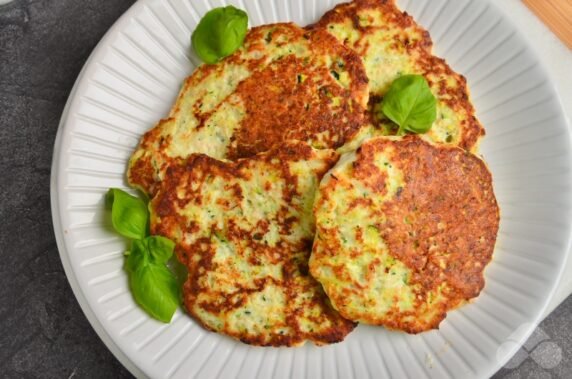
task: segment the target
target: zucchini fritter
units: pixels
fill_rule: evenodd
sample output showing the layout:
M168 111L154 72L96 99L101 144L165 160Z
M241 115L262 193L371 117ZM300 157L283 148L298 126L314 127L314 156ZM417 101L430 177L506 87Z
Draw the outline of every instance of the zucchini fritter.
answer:
M484 285L483 272L493 253L499 224L499 211L493 191L490 173L482 160L461 148L430 144L415 136L400 137L379 137L368 140L354 153L343 156L335 167L322 180L314 207L317 230L309 265L311 274L322 284L334 307L347 319L415 333L438 327L448 311L477 296Z
M372 113L373 123L378 125L381 133L390 134L396 132L377 106L393 81L401 75L410 74L424 75L437 99L437 118L429 132L422 136L430 141L444 144L455 145L470 151L476 151L479 140L485 134L484 129L476 118L474 109L469 99L469 93L465 78L452 70L444 60L431 54L432 42L428 32L415 23L412 17L398 9L392 0L354 0L353 2L340 4L324 15L311 29L326 30L340 41L357 52L363 59L370 87L370 109Z
M265 151L290 139L305 141L317 148L337 148L353 137L365 123L365 113L369 95L364 67L361 58L350 49L345 47L329 34L321 30L307 31L293 24L274 24L253 28L248 32L243 46L236 52L215 65L202 65L187 79L169 116L145 134L130 161L128 176L130 184L152 195L172 160L193 153L202 153L218 159L237 159Z
M265 346L298 346L309 340L319 345L341 341L356 326L353 322L345 320L332 308L319 283L308 274L308 261L315 229L312 207L315 194L320 178L337 161L338 155L331 149L317 150L302 142L288 142L283 147L233 162L223 162L201 154L194 154L167 169L165 177L155 198L150 203L152 233L162 235L177 242L177 257L188 267L189 275L184 287L184 303L189 313L208 329L228 335L249 344Z

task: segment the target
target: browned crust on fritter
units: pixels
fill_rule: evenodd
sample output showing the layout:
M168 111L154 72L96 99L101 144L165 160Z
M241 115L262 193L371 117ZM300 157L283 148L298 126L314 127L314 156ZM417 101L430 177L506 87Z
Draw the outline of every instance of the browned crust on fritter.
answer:
M372 163L377 152L393 148L396 154L390 163L403 172L405 183L390 200L377 207L368 198L352 203L350 207L362 204L372 209L373 214L371 222L376 227L389 250L389 254L406 265L413 273L408 285L415 289L417 305L416 310L404 312L395 307L381 318L366 312L359 317L359 321L413 333L417 333L436 328L446 316L446 312L479 295L485 283L483 273L486 266L491 260L499 226L499 208L493 191L491 175L484 162L473 154L456 147L435 146L415 136L407 136L398 141L379 137L366 142L357 150L357 158L353 165L352 175L361 180L372 189L384 194L386 178ZM324 237L314 243L327 244L320 254L334 255L343 248L332 234L334 230L317 224L317 234ZM427 322L421 322L417 311L425 311L429 291L435 293L441 285L446 302L433 305L436 315ZM346 318L356 320L356 315L345 311L346 297L356 289L347 288L345 292L328 294L335 307ZM339 181L333 176L330 181L322 184L320 203L326 202ZM342 267L332 269L338 275L344 275Z
M157 171L154 167L154 163L151 156L147 155L143 155L137 159L131 158L127 173L127 178L130 185L153 197L156 192L160 183L159 179L155 176ZM160 138L160 127L164 124L172 121L172 118L160 120L155 127L147 131L143 136L137 149L151 150L156 148L152 146L155 141L159 141L158 143L157 154L160 154L164 167L168 166L172 162L177 160L160 151L170 142L170 138Z
M469 118L462 121L460 129L462 133L457 146L472 152L477 145L480 139L485 136L485 129L475 115L475 110L469 98L469 91L466 79L463 75L457 73L451 69L444 59L428 54L422 54L419 60L421 66L424 70L423 74L432 88L438 88L438 97L439 101L446 104L452 109L456 111L463 108ZM456 88L450 88L442 78L444 77L453 78L457 84Z
M315 54L323 55L325 51L333 57L340 57L351 79L351 85L347 89L336 84L331 72L338 70L335 58L330 68L324 66L310 70L311 59L307 62L292 55L283 58L261 71L256 72L238 86L236 93L245 100L247 117L243 120L228 153L228 159L247 157L266 150L289 139L308 141L314 140L319 133L328 133L332 134L321 148L338 148L353 136L365 123L364 115L365 103L360 100L367 91L367 78L360 58L351 50L343 46L331 35L321 30L317 30L304 33L304 38L308 39ZM332 111L333 98L337 98L341 105L340 110ZM298 82L299 74L305 75L304 82Z
M296 242L281 240L274 249L261 241L261 232L268 228L269 220L261 219L255 230L245 230L230 219L225 226L225 238L234 243L243 242L250 250L249 265L263 267L267 263L282 264L282 277L278 279L270 276L252 279L249 283L240 282L239 272L234 272L236 290L231 293L225 292L215 293L205 281L208 273L223 270L228 273L228 269L213 261L215 253L210 237L200 238L190 245L181 242L180 233L192 234L199 232L198 225L183 218L178 211L190 202L200 206L208 206L200 196L201 189L213 178L223 178L225 183L231 183L235 178L250 179L253 166L263 162L271 169L279 171L288 184L282 192L283 199L291 202L287 207L299 207L292 199L300 196L296 189L297 177L292 175L288 166L291 162L311 159L314 155L312 148L303 143L287 142L283 146L249 158L239 159L235 162L223 162L201 154L192 154L188 158L170 166L159 191L151 203L152 214L151 233L165 236L177 242L176 254L179 260L187 266L189 274L184 286L184 303L189 313L207 329L226 334L245 343L260 346L299 346L309 339L318 345L339 342L355 328L356 324L343 318L333 309L321 287L308 273L307 265L312 243L311 238ZM214 315L242 307L250 294L260 292L269 284L284 288L289 306L284 325L273 325L271 330L288 329L290 333L274 333L270 339L265 336L245 332L237 332L225 327L220 330L214 330L195 311L196 306ZM309 307L318 307L320 313L310 318L318 325L332 325L315 332L301 331L298 318ZM227 203L218 205L229 210L239 207L245 195L238 185L229 184L227 190L234 191L233 199ZM282 207L276 215L282 232L287 233L294 221L289 217L288 209ZM332 150L325 160L326 165L316 173L319 179L338 160L338 155ZM205 292L211 293L210 301L200 301L200 295ZM300 294L307 294L307 298L300 300ZM185 188L185 194L181 197L180 188ZM218 233L213 226L212 235ZM264 183L269 188L273 183Z
M444 280L456 288L464 299L469 299L478 295L484 285L483 270L492 257L499 223L499 211L492 187L492 177L484 162L474 155L457 148L438 148L413 136L409 136L400 141L378 141L374 144L365 144L359 153L354 170L358 176L375 176L371 168L360 163L371 161L375 152L392 145L396 147L398 158L395 165L404 172L405 186L395 199L385 204L381 211L388 219L386 223L377 225L393 256L418 272L418 276L413 280L421 282L427 289ZM450 264L442 277L434 262L435 258L430 249L452 252L447 260ZM442 232L438 227L439 222L447 225ZM488 243L479 243L478 238L482 238Z
M245 39L244 48L229 56L216 65L201 65L187 78L167 119L162 120L142 137L139 149L146 150L146 155L133 161L128 173L128 183L154 196L158 180L157 172L163 172L172 164L173 158L164 151L174 142L169 138L159 141L160 130L167 124L186 114L192 114L199 122L196 130L203 128L209 117L219 109L221 104L233 96L239 95L245 103L246 115L231 138L225 158L233 160L263 152L288 140L293 139L310 142L316 148L337 148L353 137L366 122L366 110L369 97L366 75L361 58L352 50L342 45L330 34L320 30L307 31L291 23L281 23L251 28ZM253 74L241 82L234 92L209 112L201 112L201 101L189 106L182 101L188 92L211 75L219 75L228 64L247 66ZM280 46L286 44L280 40L290 41L302 39L307 40L311 51L307 57L299 58L290 53L269 63L266 56L256 59L246 59L240 54L244 51L263 53L270 43ZM343 62L343 68L350 76L350 86L346 88L337 84L332 72L336 70L337 61ZM332 67L327 68L316 64L316 59L325 55L332 56ZM305 81L298 82L298 75L304 75ZM273 29L272 33L266 33L269 28Z
M367 10L380 10L387 18L389 22L403 29L411 27L418 29L423 38L417 41L411 41L406 35L398 36L401 38L395 42L409 50L424 50L430 54L433 44L429 32L420 27L407 12L402 12L398 9L393 0L355 0L351 2L338 4L332 9L324 14L317 23L308 26L307 28L312 29L318 28L326 30L328 24L341 22L349 18L351 19L354 27L363 33L369 33L373 28L366 26L361 26L357 15L358 11Z
M341 22L349 18L353 21L353 26L363 34L374 33L384 33L379 28L367 26L361 27L357 16L358 12L366 10L380 10L385 16L389 22L402 29L413 28L423 35L422 39L412 41L405 32L395 36L395 45L406 50L412 56L417 57L418 65L421 69L421 73L428 81L431 87L437 86L439 95L438 99L446 104L453 110L464 109L469 118L462 121L461 130L462 134L457 145L466 150L473 151L481 137L485 136L485 129L476 117L474 108L469 98L469 91L465 77L457 73L448 65L444 59L432 55L432 48L433 44L429 33L416 23L410 15L398 9L393 0L355 0L348 3L342 3L326 13L312 28L327 30L328 24ZM348 41L344 41L345 45L355 50L363 58L369 46L359 41L353 45ZM370 108L381 100L383 94L370 93ZM453 78L456 83L456 89L446 85L444 77ZM370 120L373 124L377 122L372 112Z

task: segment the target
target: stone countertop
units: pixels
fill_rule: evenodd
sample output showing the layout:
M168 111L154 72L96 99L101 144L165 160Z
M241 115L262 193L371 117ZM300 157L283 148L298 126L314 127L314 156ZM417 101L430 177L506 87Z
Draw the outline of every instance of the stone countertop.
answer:
M68 283L61 264L53 232L50 207L49 184L53 145L61 113L74 82L89 54L106 31L134 1L130 0L16 0L0 7L0 156L1 160L0 203L0 219L4 227L0 237L0 318L0 378L127 378L131 376L100 341L80 309ZM572 297L568 297L539 327L528 342L508 365L496 374L494 378L570 378L572 374Z

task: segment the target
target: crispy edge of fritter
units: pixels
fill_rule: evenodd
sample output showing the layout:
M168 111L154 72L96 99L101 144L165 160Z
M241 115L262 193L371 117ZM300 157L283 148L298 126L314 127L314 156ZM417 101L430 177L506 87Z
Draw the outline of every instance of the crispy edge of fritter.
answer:
M359 30L363 28L359 24L357 13L365 9L373 9L380 10L386 15L390 17L392 22L403 28L411 27L416 29L423 37L420 41L413 45L407 47L414 48L426 51L428 53L432 52L433 43L429 32L417 24L413 18L406 12L402 12L396 5L394 0L354 0L352 1L338 4L333 8L326 12L316 23L308 25L306 29L313 29L317 28L327 30L326 26L333 22L340 22L350 18L355 28Z

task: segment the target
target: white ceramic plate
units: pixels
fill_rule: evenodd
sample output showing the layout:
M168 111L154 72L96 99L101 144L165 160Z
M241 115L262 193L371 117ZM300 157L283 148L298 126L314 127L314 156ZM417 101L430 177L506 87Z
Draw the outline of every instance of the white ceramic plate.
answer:
M502 212L501 228L493 262L486 271L487 286L476 302L450 314L439 330L414 336L361 325L343 343L321 348L310 345L296 349L254 348L202 329L180 310L170 325L155 322L133 303L122 267L125 242L116 236L105 221L103 196L109 187L125 187L124 174L126 163L140 136L169 111L184 77L190 74L198 61L190 52L189 37L200 16L212 7L232 3L248 11L252 25L291 20L303 25L316 21L336 1L320 0L246 0L242 1L140 0L115 24L98 45L79 76L62 117L55 147L51 189L53 218L61 258L76 297L96 331L119 360L136 375L158 378L271 377L313 378L422 377L447 378L488 377L503 365L534 327L555 288L568 251L571 228L571 156L569 132L556 93L537 59L511 25L488 1L452 0L402 0L400 6L415 16L418 22L430 30L437 54L446 58L453 68L467 76L478 115L488 132L481 149L493 172L495 188Z

